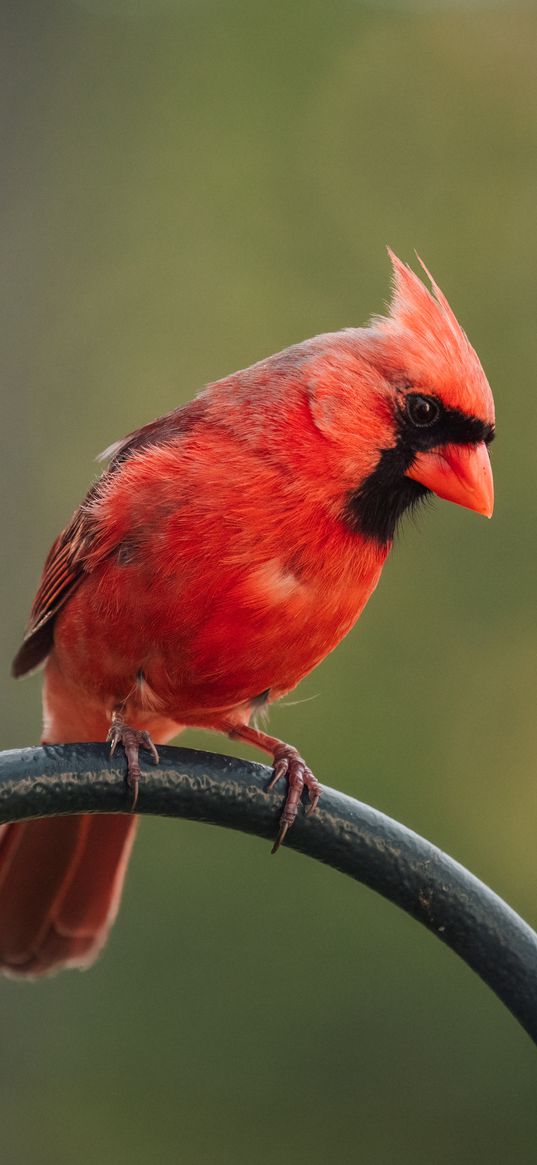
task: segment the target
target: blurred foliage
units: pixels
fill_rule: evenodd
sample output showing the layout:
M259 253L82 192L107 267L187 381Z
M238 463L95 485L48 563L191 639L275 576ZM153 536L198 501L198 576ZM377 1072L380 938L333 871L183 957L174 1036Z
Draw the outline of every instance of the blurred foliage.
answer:
M441 502L406 530L356 631L305 683L271 718L275 730L301 748L320 777L400 818L463 861L535 924L535 434L537 122L537 10L533 4L248 0L21 0L2 6L3 209L2 226L3 403L2 748L36 741L39 733L39 682L14 685L6 679L46 550L96 473L91 457L113 439L189 397L201 384L317 331L363 322L388 297L387 241L407 260L417 247L454 305L488 371L497 398L499 438L493 450L498 503L492 524ZM364 1161L368 1165L533 1162L537 1129L534 1051L521 1030L477 978L419 927L372 894L288 852L272 862L261 843L184 822L144 821L121 914L108 951L95 969L30 986L4 982L0 988L4 1045L0 1107L3 1165L170 1162L205 1163ZM228 743L192 732L184 741L228 749Z

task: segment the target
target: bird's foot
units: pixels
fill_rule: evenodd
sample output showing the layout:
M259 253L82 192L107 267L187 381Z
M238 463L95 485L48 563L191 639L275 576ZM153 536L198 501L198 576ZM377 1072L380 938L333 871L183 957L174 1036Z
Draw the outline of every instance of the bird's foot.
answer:
M307 789L309 803L305 813L310 814L314 812L321 794L321 786L296 749L280 740L246 724L234 724L224 723L220 726L233 739L239 739L261 749L273 757L273 775L269 785L269 791L282 778L286 777L288 782L288 791L280 821L278 833L271 852L276 853L296 818L303 789Z
M134 811L138 798L139 783L141 776L139 761L139 751L142 746L151 753L155 764L159 764L159 754L149 733L145 731L132 728L125 723L120 713L115 710L112 715L112 721L107 737L107 742L111 745L109 754L113 755L119 743L123 746L127 759L127 786L132 792L131 812Z
M283 811L280 820L279 831L270 853L275 854L283 842L289 828L295 821L303 789L306 788L308 792L308 805L305 814L310 815L315 811L321 794L321 788L319 783L295 748L284 743L278 743L273 753L274 761L273 776L268 788L272 789L281 778L286 777L288 782L288 791Z

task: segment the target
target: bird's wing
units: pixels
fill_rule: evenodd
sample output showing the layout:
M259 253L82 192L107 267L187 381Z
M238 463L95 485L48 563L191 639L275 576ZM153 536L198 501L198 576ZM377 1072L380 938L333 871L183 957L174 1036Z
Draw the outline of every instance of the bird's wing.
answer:
M84 503L75 512L70 522L55 541L46 559L40 584L32 606L29 623L21 646L13 662L12 676L19 677L35 669L48 655L52 645L54 618L81 581L84 573L84 558L91 541L91 525L88 512ZM85 503L91 500L91 489Z
M111 457L110 464L101 477L91 488L69 523L55 541L46 559L40 584L32 606L29 623L21 646L13 662L12 673L14 677L20 677L37 668L46 658L52 648L54 622L57 615L81 582L86 572L88 553L95 550L96 531L92 511L92 503L111 476L117 473L128 459L157 444L165 444L185 434L200 422L207 408L203 399L198 398L137 430L106 450L102 457ZM96 558L92 555L93 567Z

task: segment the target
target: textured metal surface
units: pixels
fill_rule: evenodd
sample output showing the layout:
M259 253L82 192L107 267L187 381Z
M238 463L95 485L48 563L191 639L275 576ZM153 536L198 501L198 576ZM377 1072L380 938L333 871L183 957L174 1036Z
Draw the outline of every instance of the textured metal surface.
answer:
M377 891L425 925L483 978L537 1043L537 935L509 906L464 868L421 837L381 813L349 797L325 787L319 808L313 817L300 816L285 845L337 869ZM269 839L274 837L283 800L281 792L265 793L270 771L264 766L194 750L161 748L159 766L143 765L148 779L141 782L137 813L187 818L232 828ZM125 761L120 757L111 762L105 745L66 745L30 748L0 753L0 821L82 812L126 812L131 794L125 787Z

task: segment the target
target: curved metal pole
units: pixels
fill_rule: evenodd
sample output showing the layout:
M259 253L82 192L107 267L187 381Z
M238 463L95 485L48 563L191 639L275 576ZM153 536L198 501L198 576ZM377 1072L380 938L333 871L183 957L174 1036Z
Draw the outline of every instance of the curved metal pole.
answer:
M537 934L500 898L454 860L404 826L368 806L326 787L317 812L311 817L299 816L284 845L326 863L381 893L427 927L482 977L537 1043ZM265 766L200 751L167 747L160 749L160 765L146 765L147 778L140 785L137 813L188 818L239 830L272 840L282 803L282 793L264 791L270 774ZM105 745L83 744L37 747L0 753L0 822L83 812L127 812L131 795L125 784L125 762L110 756Z

